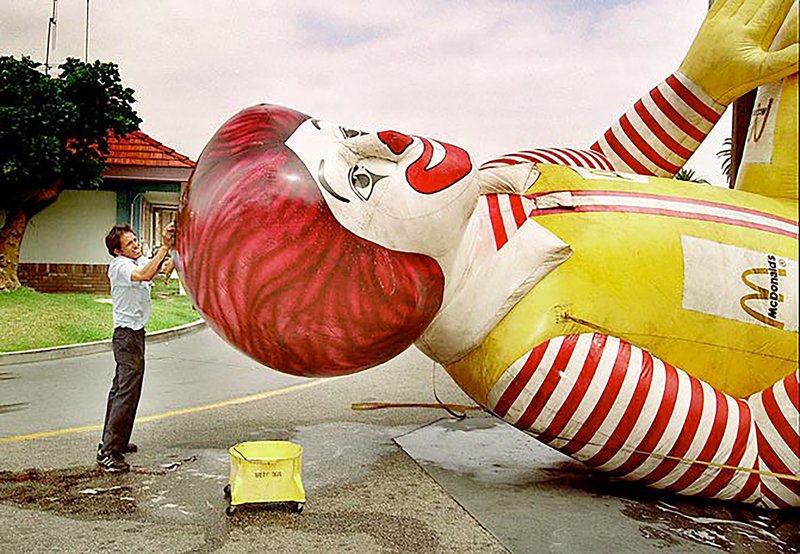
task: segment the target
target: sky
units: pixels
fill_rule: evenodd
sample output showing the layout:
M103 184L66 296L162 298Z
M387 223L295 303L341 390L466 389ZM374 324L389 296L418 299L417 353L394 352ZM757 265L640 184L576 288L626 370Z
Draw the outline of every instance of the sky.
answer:
M454 143L467 149L478 163L518 149L554 146L589 147L626 109L679 66L707 10L708 0L379 0L203 0L90 0L88 58L118 63L123 84L134 89L142 131L195 160L216 130L240 109L262 102L284 105L327 121L368 130L392 129ZM26 56L44 62L52 0L1 0L0 5L0 55ZM55 48L49 53L52 66L68 57L85 58L87 0L58 0ZM730 134L730 109L686 166L716 185L725 183L716 153Z

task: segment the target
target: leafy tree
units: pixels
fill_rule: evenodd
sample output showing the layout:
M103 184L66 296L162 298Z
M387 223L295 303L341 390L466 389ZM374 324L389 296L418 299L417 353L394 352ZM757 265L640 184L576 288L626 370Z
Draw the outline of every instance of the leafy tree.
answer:
M717 152L716 155L721 161L723 174L725 175L731 188L733 187L732 178L732 138L725 138L723 145L723 149Z
M60 65L58 77L52 78L38 70L43 65L25 57L1 56L0 61L0 209L6 214L0 233L0 291L17 289L20 285L18 278L19 249L28 223L35 214L56 201L60 192L67 188L84 189L98 187L105 167L104 158L109 152L107 141L110 132L124 135L137 129L141 120L131 106L135 102L133 89L123 87L116 64L97 61L89 63L70 58Z
M697 183L704 184L708 184L708 181L704 179L697 176L694 170L685 168L682 168L675 174L674 179L679 180Z

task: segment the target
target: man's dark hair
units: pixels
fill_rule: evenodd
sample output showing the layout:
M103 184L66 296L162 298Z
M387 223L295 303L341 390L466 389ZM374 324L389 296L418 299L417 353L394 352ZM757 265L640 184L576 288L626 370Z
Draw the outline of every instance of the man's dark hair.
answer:
M116 250L121 250L121 236L128 232L134 232L132 228L127 224L123 225L116 225L110 230L105 239L106 246L110 255L116 256Z

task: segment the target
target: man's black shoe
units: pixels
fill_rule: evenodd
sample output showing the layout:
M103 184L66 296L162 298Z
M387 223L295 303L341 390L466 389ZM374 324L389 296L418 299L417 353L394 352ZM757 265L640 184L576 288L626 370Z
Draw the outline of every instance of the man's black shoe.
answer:
M122 453L125 454L130 453L134 453L138 451L138 446L133 443L128 443L127 447L123 448ZM99 462L103 454L103 444L99 442L97 453L97 461Z
M102 452L102 456L99 452L97 463L105 472L114 473L120 473L130 471L130 466L124 459L124 455L108 452Z

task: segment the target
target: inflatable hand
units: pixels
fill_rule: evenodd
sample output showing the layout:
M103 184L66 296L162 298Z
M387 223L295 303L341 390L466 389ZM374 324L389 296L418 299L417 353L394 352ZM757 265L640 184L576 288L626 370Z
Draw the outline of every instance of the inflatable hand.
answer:
M798 8L795 0L718 0L710 10L680 68L681 72L698 85L716 102L725 105L762 84L780 79L797 71L798 57L797 27L795 26L788 45L776 51L768 51L788 13Z
M798 73L780 80L760 86L754 103L740 167L736 174L735 189L797 201L798 194ZM769 50L776 51L798 41L798 11L795 3Z

